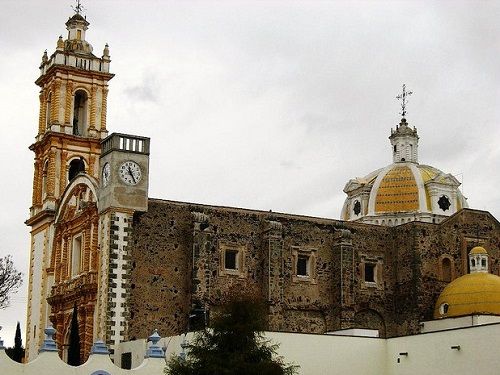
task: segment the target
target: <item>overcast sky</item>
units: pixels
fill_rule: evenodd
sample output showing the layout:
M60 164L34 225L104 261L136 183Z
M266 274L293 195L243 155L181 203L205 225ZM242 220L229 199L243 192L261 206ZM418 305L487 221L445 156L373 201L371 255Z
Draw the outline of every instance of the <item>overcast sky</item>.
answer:
M99 57L106 42L110 44L111 70L117 76L109 83L108 130L151 137L150 197L338 218L345 195L341 190L350 178L364 175L391 162L390 129L400 121L398 102L395 98L404 82L414 93L409 102L407 120L418 128L420 161L457 176L472 208L487 210L500 219L500 125L500 2L474 1L363 2L275 1L129 1L85 0L85 14L90 24L86 37ZM16 321L20 320L25 332L27 274L29 258L29 230L24 224L31 203L33 155L28 146L33 143L38 124L38 87L34 85L43 51L54 52L59 34L66 38L65 22L72 13L70 0L1 0L0 21L0 85L2 181L0 199L0 256L12 254L18 268L24 272L26 281L8 309L0 312L1 337L12 346Z

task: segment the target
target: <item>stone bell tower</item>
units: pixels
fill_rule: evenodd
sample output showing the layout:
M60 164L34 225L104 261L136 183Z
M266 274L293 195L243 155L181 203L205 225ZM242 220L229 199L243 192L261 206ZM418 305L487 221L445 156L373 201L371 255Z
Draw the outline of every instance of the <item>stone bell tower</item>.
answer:
M97 236L98 228L96 194L95 187L99 178L99 159L101 151L101 140L107 136L106 117L108 82L114 76L109 72L110 62L109 47L105 45L101 58L94 55L92 45L85 39L89 23L80 13L82 8L77 7L76 12L66 23L67 35L57 39L55 51L49 55L46 50L42 57L39 76L35 83L40 87L40 99L39 120L34 143L29 147L35 153L32 202L29 219L25 222L31 229L31 241L27 327L27 360L32 359L36 355L43 340L43 329L51 320L58 332L57 340L63 343L68 316L77 303L80 322L83 330L91 330L93 318L93 289L97 290L97 286L88 288L89 293L83 299L72 290L79 285L87 285L97 271L97 263L92 256L97 250ZM86 356L91 337L83 336L82 358ZM74 182L83 176L86 181Z

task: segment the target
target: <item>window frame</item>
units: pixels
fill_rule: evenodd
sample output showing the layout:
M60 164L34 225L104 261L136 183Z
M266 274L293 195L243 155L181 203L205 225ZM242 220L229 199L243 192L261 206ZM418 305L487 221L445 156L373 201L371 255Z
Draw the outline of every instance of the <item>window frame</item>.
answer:
M384 285L383 270L383 258L379 256L377 257L369 256L365 255L361 255L360 260L359 266L360 274L360 282L362 289L374 288L382 290ZM366 281L366 265L373 265L373 281Z
M246 246L244 245L232 243L219 243L219 276L235 276L243 278L246 277L245 266L245 262ZM226 268L226 252L235 252L235 268Z
M318 283L317 282L316 262L317 256L316 254L317 250L316 248L309 248L294 246L291 247L292 259L292 282L308 282L314 284ZM298 273L298 265L299 259L306 259L306 274L304 275Z

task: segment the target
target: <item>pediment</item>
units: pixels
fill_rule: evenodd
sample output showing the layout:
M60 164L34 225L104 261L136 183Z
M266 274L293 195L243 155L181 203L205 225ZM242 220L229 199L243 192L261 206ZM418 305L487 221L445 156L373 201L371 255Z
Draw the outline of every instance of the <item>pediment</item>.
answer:
M459 181L451 174L440 173L426 183L426 185L429 184L435 184L448 185L455 186L457 187L461 185Z

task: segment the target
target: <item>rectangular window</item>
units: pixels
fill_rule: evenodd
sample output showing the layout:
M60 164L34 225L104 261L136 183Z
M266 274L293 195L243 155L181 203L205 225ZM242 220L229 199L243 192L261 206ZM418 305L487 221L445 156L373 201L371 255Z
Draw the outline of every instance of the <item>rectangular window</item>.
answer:
M224 263L225 269L230 270L237 270L238 268L238 251L236 250L229 250L229 249L225 251L225 259Z
M223 276L230 275L239 277L243 278L246 277L245 266L245 245L242 245L234 243L219 243L219 275Z
M79 274L81 270L82 245L82 237L80 234L79 236L75 236L73 239L71 255L71 276L73 277Z
M296 267L297 271L296 274L299 276L309 276L309 256L303 255L299 255L297 259L297 263Z
M132 367L132 354L131 352L121 353L121 368L124 369L131 369Z
M367 282L372 282L372 283L376 282L375 276L376 264L374 263L365 263L364 266L364 281Z
M317 249L308 247L296 246L291 247L292 264L291 262L292 272L292 282L306 282L316 284L316 255Z

